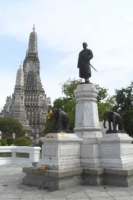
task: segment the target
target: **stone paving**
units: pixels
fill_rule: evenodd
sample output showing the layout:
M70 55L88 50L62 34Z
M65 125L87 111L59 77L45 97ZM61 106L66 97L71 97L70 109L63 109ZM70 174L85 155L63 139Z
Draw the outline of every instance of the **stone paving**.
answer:
M0 165L0 200L52 200L58 200L56 199L63 200L133 200L133 186L129 187L121 187L101 186L79 186L67 189L60 191L52 191L52 192L46 189L40 189L37 187L27 186L22 184L22 179L25 175L22 171L22 167L24 167L24 165L16 165L10 164L12 165Z

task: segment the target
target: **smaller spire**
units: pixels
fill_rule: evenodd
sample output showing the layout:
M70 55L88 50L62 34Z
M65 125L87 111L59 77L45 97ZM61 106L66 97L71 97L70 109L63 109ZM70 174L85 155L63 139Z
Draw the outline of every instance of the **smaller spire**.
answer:
M22 62L21 60L20 69L22 66Z
M33 25L33 31L35 31L35 25Z

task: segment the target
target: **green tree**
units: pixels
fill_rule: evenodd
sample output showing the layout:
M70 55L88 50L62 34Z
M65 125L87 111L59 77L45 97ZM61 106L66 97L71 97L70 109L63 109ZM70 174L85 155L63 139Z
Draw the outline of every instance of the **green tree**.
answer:
M131 82L130 85L125 88L123 88L115 90L114 101L115 99L115 104L113 108L113 109L115 112L119 112L122 117L123 121L123 125L125 130L129 135L133 137L133 82Z
M6 138L7 144L8 146L12 145L14 142L14 138L10 137L8 137Z
M65 96L67 98L70 100L75 100L74 91L78 85L82 82L82 79L77 79L79 80L73 79L72 81L69 77L68 81L67 79L66 82L64 82L61 84L62 92Z
M98 108L99 120L101 121L103 120L103 116L105 111L109 110L111 111L114 105L114 101L113 97L111 97L108 93L108 89L107 89L103 87L98 86L100 85L95 84L97 91L98 89L98 94L97 98Z
M2 118L1 116L0 121L0 132L1 130L3 134L6 133L8 133L8 137L9 135L10 137L13 132L17 135L17 134L21 134L24 133L23 127L21 123L19 121L9 117L4 117Z
M5 139L0 139L0 146L6 146L7 144L7 140Z
M42 134L46 135L48 133L52 132L53 130L52 131L53 127L53 123L54 123L52 116L51 118L46 120L45 127L43 131L42 130Z

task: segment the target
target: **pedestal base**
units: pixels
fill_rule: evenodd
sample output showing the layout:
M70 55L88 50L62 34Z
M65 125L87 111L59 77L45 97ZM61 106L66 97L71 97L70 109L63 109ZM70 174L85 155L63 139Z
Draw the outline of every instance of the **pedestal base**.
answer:
M128 167L130 168L120 169L105 169L104 172L104 184L108 185L117 186L124 187L128 187L133 185L133 167Z
M61 190L66 188L73 187L79 185L90 185L94 186L105 185L110 185L114 186L127 187L133 185L133 166L132 168L120 169L113 169L95 168L97 169L89 168L77 168L66 170L49 170L41 171L36 168L30 167L25 167L27 168L23 168L23 172L27 174L26 175L22 180L23 184L27 185L40 187L49 189L50 190Z
M122 133L116 133L112 134L107 134L102 138L100 140L100 153L101 167L106 168L115 168L122 169L133 166L133 144L130 143L133 141L133 139L129 135Z
M87 140L86 143L82 143L81 146L81 166L84 167L92 168L96 168L100 167L99 151L99 145L94 143L95 144L90 144L89 142L91 142L91 138L88 143L87 144Z
M65 169L67 170L73 168L81 167L80 154L80 144L82 140L83 139L78 138L75 134L71 134L65 133L61 132L63 133L50 133L45 136L47 137L41 138L42 143L43 141L42 150L42 158L39 163L40 164L47 165L49 166L51 161L51 166L53 170L61 170Z
M78 185L82 185L83 184L83 180L82 177L83 169L81 168L77 168L69 170L58 170L60 171L54 170L49 170L41 171L35 168L31 167L26 167L28 168L23 168L23 172L27 174L26 175L23 179L23 184L40 187L49 189L50 190L59 190L64 189L69 187L73 187Z
M98 91L96 90L95 85L91 84L80 84L82 85L78 85L74 92L76 99L76 107L75 122L75 126L74 131L75 133L78 137L83 139L82 143L81 144L81 166L83 167L94 168L100 167L100 163L99 146L99 139L103 136L101 131L100 130L99 120L98 116L97 99Z

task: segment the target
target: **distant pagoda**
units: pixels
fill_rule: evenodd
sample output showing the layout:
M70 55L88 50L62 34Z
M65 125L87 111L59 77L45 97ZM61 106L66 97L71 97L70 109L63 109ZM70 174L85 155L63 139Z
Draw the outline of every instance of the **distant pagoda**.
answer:
M23 126L24 130L28 131L30 130L29 121L27 118L26 111L24 103L24 75L23 70L20 65L20 67L17 72L16 81L14 92L12 96L12 102L10 108L10 116L15 119L19 120Z
M46 113L49 105L51 105L51 99L46 97L46 95L44 89L43 89L40 77L40 62L38 57L37 44L37 34L35 31L35 26L33 26L33 31L30 33L29 40L28 50L27 50L25 59L23 63L23 69L20 67L17 73L16 83L14 93L12 96L7 97L6 103L2 112L3 117L4 116L9 116L19 120L22 124L25 130L27 130L27 122L28 122L29 126L32 131L37 133L41 133L45 123ZM24 111L25 110L27 119L28 121L26 122L25 120ZM22 117L23 119L20 118Z

